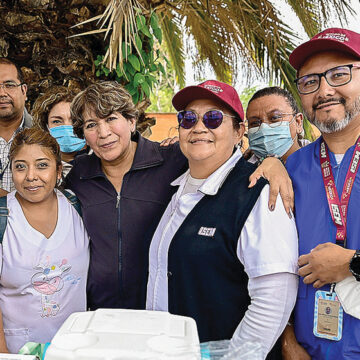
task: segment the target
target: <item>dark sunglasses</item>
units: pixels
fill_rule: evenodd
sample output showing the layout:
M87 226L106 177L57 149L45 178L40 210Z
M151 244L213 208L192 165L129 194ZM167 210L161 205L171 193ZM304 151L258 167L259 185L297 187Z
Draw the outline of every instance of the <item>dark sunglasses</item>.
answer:
M218 128L221 124L225 115L232 118L236 118L236 116L232 116L224 113L220 110L210 110L203 115L202 120L205 126L210 129L214 129ZM197 123L198 119L198 114L193 111L183 110L177 113L177 119L180 126L185 129L189 129L193 127Z

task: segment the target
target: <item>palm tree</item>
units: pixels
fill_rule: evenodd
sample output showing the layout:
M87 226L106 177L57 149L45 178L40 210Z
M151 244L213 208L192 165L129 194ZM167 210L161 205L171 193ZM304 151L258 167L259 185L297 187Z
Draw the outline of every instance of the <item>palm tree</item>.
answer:
M218 79L229 82L241 71L248 75L251 69L282 84L289 89L297 96L293 81L295 73L288 62L288 56L294 47L296 36L290 25L283 22L274 3L267 0L185 0L49 0L0 0L0 56L7 56L12 58L24 69L25 79L29 86L29 100L31 104L41 91L54 84L62 84L72 87L83 87L96 78L95 57L106 52L105 61L109 68L122 67L123 60L127 58L127 45L122 52L121 42L124 41L135 48L139 48L138 33L143 26L142 19L151 24L153 34L159 41L163 38L165 45L165 52L176 75L177 84L184 85L184 62L186 50L183 40L184 33L192 35L198 51L193 61L200 67L205 61L209 61ZM295 12L308 35L312 36L320 30L320 24L325 25L332 15L344 19L347 11L352 11L348 0L286 0ZM70 27L94 18L99 20L98 27L91 20L77 28ZM89 32L93 35L70 38L71 35ZM106 31L107 35L104 42L102 31ZM148 101L142 102L142 108L146 107ZM157 13L158 25L156 18L151 15ZM140 14L139 20L135 17Z
M231 83L233 78L241 71L248 75L255 70L261 75L281 84L292 92L299 101L298 95L294 83L296 73L287 60L289 55L294 48L297 37L290 25L285 23L280 19L280 14L273 2L266 0L227 0L223 1L213 0L157 0L153 1L143 0L108 0L108 6L103 15L98 17L102 21L100 27L109 34L107 38L108 50L105 57L105 61L110 69L123 60L124 56L118 43L126 37L126 42L135 44L134 35L137 31L134 13L139 9L145 17L149 17L154 10L158 16L166 48L166 53L176 74L177 81L180 86L184 86L184 62L185 56L184 33L191 34L196 45L197 53L194 60L200 66L205 60L209 62L219 80ZM318 33L331 17L337 16L341 19L346 19L345 12L354 13L348 1L342 0L288 0L287 2L298 17L307 35L311 37ZM307 124L306 131L310 132Z
M22 68L25 80L28 85L28 108L30 109L35 99L51 85L64 85L74 88L84 88L95 76L94 53L105 53L105 45L101 36L97 36L77 38L67 38L80 30L70 29L73 25L103 12L106 4L101 0L94 0L90 1L82 0L8 0L0 2L0 56L10 58ZM80 29L84 31L88 28L84 26Z

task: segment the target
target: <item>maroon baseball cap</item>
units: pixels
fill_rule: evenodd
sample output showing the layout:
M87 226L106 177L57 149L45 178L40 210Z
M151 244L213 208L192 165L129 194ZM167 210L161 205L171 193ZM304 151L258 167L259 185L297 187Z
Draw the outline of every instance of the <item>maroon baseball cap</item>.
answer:
M340 28L329 28L316 35L308 41L299 46L290 54L289 61L292 66L298 71L308 58L318 52L335 50L345 52L360 58L360 34L353 31Z
M244 111L239 97L236 90L231 86L225 83L215 80L208 80L204 82L194 86L188 86L181 90L173 97L172 102L174 108L178 111L184 110L189 103L195 100L200 99L213 99L221 102L225 105L232 109L239 117L244 122Z

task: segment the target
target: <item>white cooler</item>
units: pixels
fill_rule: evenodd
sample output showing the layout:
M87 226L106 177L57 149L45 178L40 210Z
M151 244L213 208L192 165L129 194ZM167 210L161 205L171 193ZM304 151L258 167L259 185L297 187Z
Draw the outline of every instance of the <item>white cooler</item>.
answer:
M138 310L108 309L99 309L91 312L74 313L66 320L53 339L45 354L45 360L138 360L142 359L151 360L200 360L199 340L195 321L191 318L173 315L165 312Z

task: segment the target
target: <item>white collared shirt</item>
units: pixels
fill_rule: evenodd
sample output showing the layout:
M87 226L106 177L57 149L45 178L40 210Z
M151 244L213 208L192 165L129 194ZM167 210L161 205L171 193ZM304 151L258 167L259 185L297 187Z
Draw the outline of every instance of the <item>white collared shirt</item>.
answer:
M271 274L286 273L292 277L291 281L286 280L284 284L289 288L285 290L287 298L281 301L291 304L277 311L281 311L280 318L284 318L279 328L275 332L279 336L287 320L295 301L297 281L297 277L289 274L297 274L297 265L298 253L297 234L294 219L290 219L286 213L281 200L277 201L275 211L268 210L269 186L265 185L257 201L249 215L238 239L237 254L249 278L249 293L251 294L252 279L266 277ZM151 243L149 254L149 275L148 279L146 309L168 311L168 278L167 274L168 252L172 239L186 217L204 195L215 195L242 155L238 149L230 158L201 184L197 192L182 194L189 174L189 170L173 182L172 185L179 186L178 190L173 196L156 230ZM270 344L266 346L265 353L274 344L270 339ZM261 328L260 324L251 324L257 328ZM270 333L262 335L271 337ZM278 277L275 282L279 284ZM203 224L198 224L200 229Z

